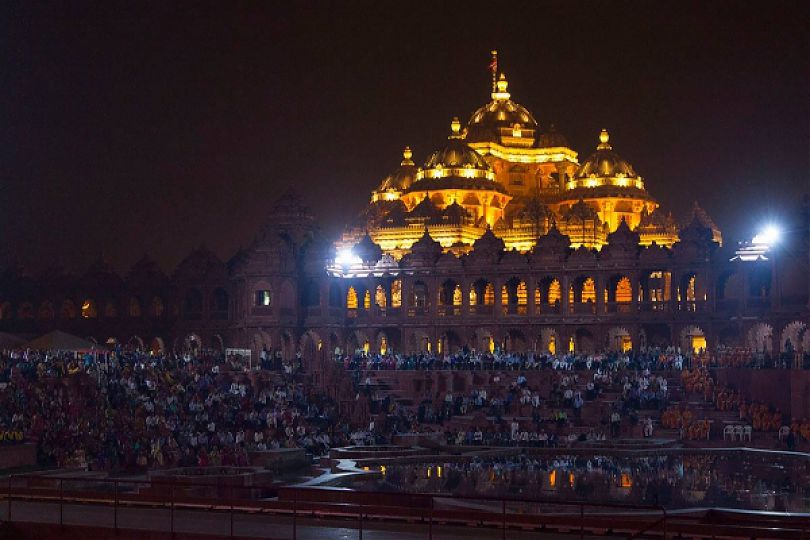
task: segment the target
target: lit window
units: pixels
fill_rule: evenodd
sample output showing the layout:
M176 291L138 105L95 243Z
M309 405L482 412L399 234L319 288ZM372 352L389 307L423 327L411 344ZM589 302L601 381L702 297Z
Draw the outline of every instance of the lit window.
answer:
M93 318L97 318L97 311L95 301L88 299L83 302L81 309L81 316L86 319Z
M397 308L401 307L402 302L402 298L401 294L402 286L401 280L393 280L391 287L391 303L393 308Z
M357 309L358 305L358 300L357 293L354 287L349 287L347 292L346 303L346 307L349 309Z
M255 294L255 305L259 307L267 307L271 306L272 302L271 291L269 290L258 290Z
M588 277L583 284L582 291L581 299L582 303L591 302L595 302L596 296L595 284L593 279Z
M375 302L378 307L382 308L386 308L387 301L385 291L382 285L378 285L376 289L375 296Z

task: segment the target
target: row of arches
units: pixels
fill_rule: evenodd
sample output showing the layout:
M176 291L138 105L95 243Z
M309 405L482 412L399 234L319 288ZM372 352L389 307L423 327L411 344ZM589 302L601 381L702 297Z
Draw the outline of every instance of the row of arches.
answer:
M347 335L346 351L362 350L368 352L378 352L383 354L394 349L398 352L427 352L441 354L445 352L455 352L465 347L484 352L493 352L497 350L520 352L534 351L538 353L561 354L568 352L577 353L593 353L605 350L626 352L636 347L646 346L650 337L643 328L634 336L626 327L614 326L598 337L593 328L581 327L565 332L555 327L542 327L537 331L514 328L497 333L485 328L477 328L469 334L452 330L443 331L432 337L427 331L419 330L404 333L395 329L385 329L369 334L360 329ZM678 343L682 350L697 352L707 348L706 334L698 326L688 326L680 332Z
M140 296L134 295L128 298L123 306L117 299L108 298L99 300L93 297L86 297L77 302L72 298L66 298L58 302L43 300L37 306L31 301L24 301L15 306L9 301L0 302L0 320L40 320L45 321L61 319L65 320L80 319L115 319L126 317L137 319L143 318L162 319L167 313L164 297L154 296L145 301ZM229 295L225 289L217 288L211 291L206 305L205 297L199 289L191 288L186 291L182 304L182 316L189 319L199 319L207 312L214 318L227 319L229 314Z
M451 312L458 315L465 304L470 306L470 311L484 313L496 304L496 297L506 313L526 314L528 305L533 304L536 311L559 312L563 301L563 287L559 278L552 276L546 276L536 281L532 288L525 279L513 276L497 288L494 282L485 277L466 283L451 277L441 282L435 295L436 306L440 308L455 308ZM635 298L646 305L666 307L665 303L672 301L671 273L662 271L645 273L635 290L630 277L624 274L610 275L604 286L598 286L595 276L585 275L576 276L567 287L567 303L571 312L596 312L597 296L604 302L609 312L628 311ZM401 307L403 302L403 283L401 279L379 281L371 286L359 280L348 283L345 294L345 307L349 310L370 309L374 306L382 309ZM677 290L677 300L682 303L685 309L692 309L699 298L706 299L705 292L700 296L696 274L690 273L685 276ZM432 297L427 284L424 280L415 280L406 299L406 306L421 309L429 308ZM330 306L334 296L330 290Z
M777 350L782 353L802 352L806 354L810 353L810 334L807 330L807 323L797 320L786 324L781 331L775 332L772 325L762 322L757 323L750 328L746 335L746 346L755 352L772 354Z

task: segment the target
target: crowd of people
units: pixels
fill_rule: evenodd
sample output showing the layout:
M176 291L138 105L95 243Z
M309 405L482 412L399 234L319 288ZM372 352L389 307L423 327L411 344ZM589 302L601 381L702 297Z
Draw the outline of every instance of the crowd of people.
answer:
M684 439L705 440L710 434L711 423L685 404L670 408L670 381L679 381L684 395L700 394L719 411L739 411L740 420L750 422L756 431L778 431L786 425L797 438L810 441L810 421L789 420L767 404L746 402L738 391L717 385L702 356L683 355L677 347L645 349L637 352L558 355L502 352L482 353L467 349L451 354L369 354L359 350L347 355L336 350L334 367L353 390L354 402L339 414L337 405L318 388L307 384L300 353L288 360L263 350L257 365L246 366L239 358L212 354L155 354L119 349L99 359L96 355L39 351L8 351L0 355L0 445L25 440L37 443L40 463L117 470L131 470L166 467L248 464L250 453L285 447L299 447L320 456L336 445L387 443L402 435L432 433L450 445L563 446L629 435L653 437L656 426L678 430ZM439 370L468 371L472 385L459 392L446 387L430 389L410 406L375 384L374 372L392 370Z
M653 370L680 370L691 365L693 356L689 353L683 354L678 347L656 348L645 348L644 350L623 352L609 351L591 354L573 353L559 354L526 352L522 353L501 351L483 352L465 347L457 352L440 354L428 352L413 354L385 353L369 353L361 349L344 353L339 348L335 352L334 358L348 370L496 370L527 371L543 369L565 370L630 368Z
M306 386L294 365L278 371L256 371L236 370L223 356L159 355L120 351L110 354L102 363L90 355L20 351L0 355L0 431L23 432L27 439L37 443L40 463L61 466L86 466L99 469L126 470L180 466L241 465L249 463L248 453L282 447L301 447L318 456L335 444L346 445L351 434L348 424L338 422L334 404L313 389Z

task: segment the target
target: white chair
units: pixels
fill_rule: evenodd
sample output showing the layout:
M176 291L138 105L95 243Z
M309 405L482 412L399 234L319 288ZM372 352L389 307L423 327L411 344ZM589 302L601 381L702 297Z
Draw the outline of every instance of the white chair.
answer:
M743 435L744 431L742 425L735 425L734 428L734 436L737 440L742 441L743 439Z
M733 442L734 438L734 426L730 425L726 425L724 428L723 433L723 438L724 442L728 438L730 438Z
M743 436L750 442L752 439L752 426L750 425L746 425L745 427L744 425Z

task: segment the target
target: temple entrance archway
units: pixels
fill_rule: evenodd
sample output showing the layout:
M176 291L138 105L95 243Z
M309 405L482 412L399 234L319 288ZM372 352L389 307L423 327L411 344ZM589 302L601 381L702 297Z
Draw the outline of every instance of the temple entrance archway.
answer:
M510 329L507 333L504 339L504 349L509 352L526 352L527 348L527 341L525 335L521 329Z
M143 339L136 335L134 335L128 340L127 345L130 349L138 351L144 351L145 347Z
M780 343L780 352L808 352L807 344L810 339L807 330L807 326L804 322L798 321L794 321L785 326L781 334Z
M707 349L707 342L706 335L700 327L693 325L689 325L682 330L680 334L680 347L682 352L689 352L694 354L698 354Z
M748 331L747 338L748 345L754 352L763 353L773 353L773 328L768 324L760 322L756 324Z
M488 353L494 352L495 346L495 340L491 330L484 328L480 328L475 331L474 338L475 347L479 352Z
M541 329L539 339L537 346L537 352L555 355L564 351L561 348L560 338L557 332L554 328L547 327Z
M583 328L578 328L575 332L574 338L575 342L575 353L594 354L596 347L596 342L593 334L589 329Z
M608 349L617 352L629 352L633 347L632 338L630 332L624 327L613 327L608 332Z

